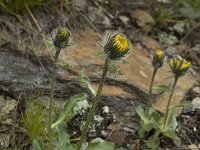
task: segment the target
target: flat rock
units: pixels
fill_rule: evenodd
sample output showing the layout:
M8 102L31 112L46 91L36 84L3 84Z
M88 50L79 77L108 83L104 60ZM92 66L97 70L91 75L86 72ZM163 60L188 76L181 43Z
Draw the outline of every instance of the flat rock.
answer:
M123 64L118 61L115 62L117 67L121 70L121 75L116 78L113 74L109 73L105 85L99 105L99 108L102 112L102 107L108 106L111 114L115 116L117 122L129 128L137 128L138 123L135 115L134 106L139 104L144 105L148 96L148 90L153 69L152 69L147 50L140 48L141 46L132 44L132 53L126 58L129 64ZM48 99L50 88L50 83L52 67L52 61L49 56L49 52L53 53L52 49L38 48L36 46L34 53L30 51L28 52L23 52L13 48L9 42L0 48L0 91L5 95L7 95L15 99L26 99L31 95L35 94L36 91L42 91L44 98ZM55 86L55 93L54 100L62 100L66 101L72 95L82 92L87 92L89 95L89 99L91 99L92 95L86 87L79 81L79 73L83 68L97 89L97 87L102 73L104 62L104 57L96 57L98 53L103 53L103 50L96 43L100 40L98 35L92 31L88 31L83 33L79 33L73 32L74 38L76 44L68 48L62 50L58 60L70 64L74 67L68 69L64 69L57 67L57 74ZM196 79L190 72L188 75L183 77L178 81L178 85L174 94L173 104L178 104L184 97L189 88L191 88L196 81ZM169 72L170 68L167 65L160 70L159 70L155 80L155 84L171 84L174 78L166 79L173 75ZM169 96L160 94L154 104L155 108L163 112L165 111L166 104Z
M100 58L94 59L95 54L103 50L96 44L99 40L98 36L93 32L89 31L89 32L85 33L83 37L75 38L77 44L67 49L62 51L60 59L67 63L71 63L75 66L71 69L78 74L83 67L88 76L93 78L96 77L100 78L104 62L104 58ZM110 74L108 76L109 79L117 80L119 82L123 82L138 88L139 91L143 91L144 93L148 93L152 72L153 71L149 57L149 54L145 50L137 48L133 43L132 47L132 51L130 55L125 59L130 63L125 65L119 62L116 62L117 67L121 70L122 74L116 78ZM188 74L180 78L177 85L173 98L172 105L179 104L184 97L188 90L193 86L196 81L195 77L189 72ZM103 94L109 96L115 95L119 95L123 96L124 95L134 99L135 93L125 87L121 86L110 85L106 85L103 90ZM173 76L167 63L163 68L159 70L155 78L155 84L162 84L169 85L173 83L173 78L168 78ZM162 95L157 96L157 99L154 105L155 108L164 113L167 102L169 95L165 94L160 94Z

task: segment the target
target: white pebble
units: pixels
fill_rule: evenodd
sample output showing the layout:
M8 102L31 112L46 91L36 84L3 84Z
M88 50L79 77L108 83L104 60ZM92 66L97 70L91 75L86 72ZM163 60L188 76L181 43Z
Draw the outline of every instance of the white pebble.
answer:
M105 106L101 109L103 109L103 113L109 113L109 107L107 106Z

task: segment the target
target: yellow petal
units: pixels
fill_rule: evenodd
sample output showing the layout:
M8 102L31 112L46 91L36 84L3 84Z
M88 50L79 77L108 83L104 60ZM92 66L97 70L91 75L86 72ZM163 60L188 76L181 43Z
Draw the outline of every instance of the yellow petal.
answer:
M129 48L129 44L128 40L124 37L120 35L117 35L114 39L114 43L113 43L116 47L117 45L117 47L119 51L119 52L123 52Z
M164 54L165 53L161 50L156 50L155 54L158 58L162 58Z

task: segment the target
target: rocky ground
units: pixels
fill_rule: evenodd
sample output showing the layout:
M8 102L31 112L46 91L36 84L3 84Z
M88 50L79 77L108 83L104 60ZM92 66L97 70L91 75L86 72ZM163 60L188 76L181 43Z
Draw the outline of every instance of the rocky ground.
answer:
M176 114L178 121L178 125L177 133L181 139L181 143L174 143L169 139L163 139L160 148L178 148L182 149L193 148L197 148L200 143L200 110L200 94L199 71L200 61L199 20L195 18L189 19L186 17L176 19L168 18L161 23L154 8L159 8L159 3L152 1L132 2L127 0L122 3L120 0L112 1L98 1L72 0L68 5L58 4L51 6L51 12L48 11L49 6L45 6L41 10L33 9L30 11L21 12L20 16L13 16L2 12L0 20L0 61L0 91L2 96L0 98L0 143L2 145L14 142L27 150L30 145L27 136L19 130L20 128L17 124L21 125L21 116L24 110L24 102L37 91L43 91L42 99L46 99L49 94L52 61L51 57L53 54L52 48L48 41L52 30L59 26L68 26L71 30L73 35L73 39L76 44L62 51L59 60L61 62L73 66L66 69L60 66L57 67L57 77L55 87L55 101L64 101L74 94L82 92L87 92L92 99L91 92L79 81L79 74L82 69L96 86L101 75L104 61L102 57L98 57L102 50L97 43L103 36L105 32L112 32L118 30L126 35L131 41L131 54L126 58L127 64L116 62L117 67L121 72L116 78L114 74L110 73L106 82L98 109L96 123L91 129L88 135L88 139L93 139L99 137L114 142L117 147L123 147L130 150L143 149L141 141L137 138L138 120L134 110L134 106L141 105L145 106L152 70L149 57L151 52L156 49L163 49L170 57L175 54L179 54L191 61L193 65L188 75L181 78L178 83L173 99L172 105L179 104L182 100L191 101L194 107L182 110L181 108L177 110ZM165 65L163 69L159 71L154 84L165 84L170 85L172 81L169 65ZM71 133L73 139L80 135L79 125L85 118L81 116L76 116L71 122L68 128ZM165 110L168 94L156 93L155 98L154 107L161 112ZM108 112L103 111L108 108ZM165 7L170 4L164 4Z

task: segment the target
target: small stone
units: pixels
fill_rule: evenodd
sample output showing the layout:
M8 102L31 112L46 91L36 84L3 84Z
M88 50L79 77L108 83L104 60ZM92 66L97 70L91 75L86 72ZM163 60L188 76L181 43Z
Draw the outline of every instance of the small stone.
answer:
M1 134L0 138L1 136L0 141L0 148L1 146L4 147L8 147L10 143L9 138L10 140L10 135L9 134L5 134L1 133Z
M178 43L178 40L176 36L172 35L168 35L167 33L163 32L161 33L160 33L158 37L159 37L160 44L161 43L167 45L174 45Z
M138 9L138 10L133 11L131 14L132 19L136 21L137 25L144 31L150 31L155 24L155 20L154 19L147 11L141 10Z
M185 118L189 119L191 117L188 115L182 115L183 118Z
M13 110L14 110L17 105L17 101L13 99L8 100L4 100L4 98L2 97L0 97L0 120L1 120L5 117Z
M107 132L104 130L101 131L102 136L107 137L108 136L108 132Z
M128 17L124 16L119 16L119 20L125 25L128 25L128 23L130 20Z
M96 138L91 141L92 142L104 142L104 140L100 138Z
M120 147L121 146L122 146L125 141L126 135L124 131L120 129L118 130L114 130L110 136L109 135L109 140L115 143L115 145Z
M156 0L161 3L168 4L172 2L169 0Z
M187 25L183 22L179 22L177 23L173 26L173 28L174 30L181 34L185 32L185 25Z
M134 132L135 131L127 127L124 127L124 131L130 132Z
M81 149L86 149L88 146L88 142L86 142L82 144Z
M139 72L142 77L147 78L148 76L144 71L140 70Z
M194 144L192 144L188 146L191 150L197 150L199 148Z
M108 125L107 129L108 129L112 131L120 129L118 124L116 123L112 123Z
M168 56L172 56L178 53L177 52L177 51L175 47L171 46L169 46L166 50L165 48L165 52Z
M111 22L109 18L105 16L105 17L102 23L104 25L107 27L111 27L112 26Z
M103 108L102 106L103 112L104 113L109 113L109 107L108 106L104 106Z
M81 101L77 102L74 108L74 113L77 114L83 115L89 107L89 102L88 104L87 100L83 100L85 101Z
M72 0L72 2L71 2L73 6L74 9L75 7L75 10L80 11L84 9L85 9L85 8L87 5L87 1L85 0Z
M198 109L200 109L200 97L197 97L193 99L192 102L193 110Z
M198 94L200 94L200 87L195 87L191 90L194 90L192 91Z
M180 148L182 143L181 140L173 140L173 142L176 146L177 147L179 148L179 146Z
M95 118L94 119L98 124L99 126L101 123L104 119L104 118L98 115L97 115L93 117Z

